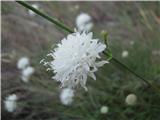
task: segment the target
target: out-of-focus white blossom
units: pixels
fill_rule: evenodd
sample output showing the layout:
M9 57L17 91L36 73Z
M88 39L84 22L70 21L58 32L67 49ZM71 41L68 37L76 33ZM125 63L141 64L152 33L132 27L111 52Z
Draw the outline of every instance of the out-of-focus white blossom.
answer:
M26 68L29 64L29 58L25 57L23 57L19 59L17 64L17 68L22 70Z
M127 50L124 50L122 53L122 57L124 58L128 57L129 53Z
M86 13L81 13L81 14L77 16L76 21L76 25L79 31L90 31L92 29L93 25L92 19L91 16Z
M106 106L102 106L100 110L101 114L105 114L108 113L109 108Z
M8 95L10 96L6 97L6 100L4 102L5 109L9 112L14 112L16 110L17 106L17 99L18 99L16 94L11 94L13 95Z
M81 7L77 4L78 5L75 5L69 8L70 11L73 12L74 12L80 8Z
M27 68L22 71L22 73L21 77L22 81L27 82L28 82L29 79L32 74L34 73L35 69L32 67L28 66Z
M134 45L135 42L133 40L129 42L131 43L129 44Z
M160 56L160 50L154 50L153 49L152 54L156 56Z
M134 94L130 94L126 97L125 102L129 105L135 105L137 101L137 96Z
M60 97L60 101L61 99L62 104L66 105L70 105L73 101L74 94L74 90L70 88L64 88L61 92Z
M37 14L31 10L28 10L28 14L31 16L35 16ZM31 6L35 8L35 9L39 9L39 5L37 4L32 4Z
M74 6L75 10L78 10L80 7L78 4Z
M81 33L77 32L67 36L67 38L65 38L57 45L58 47L53 50L48 56L50 56L54 59L52 61L48 62L42 62L46 65L48 65L50 70L54 71L55 75L53 78L54 79L61 82L62 87L66 87L73 88L80 84L83 87L87 90L86 85L87 80L87 76L89 76L96 80L96 78L94 74L94 72L96 72L98 68L99 67L103 66L106 63L108 63L108 61L101 61L100 58L100 53L105 50L106 46L106 45L98 41L100 40L96 39L92 39L93 35L90 31L90 33L86 33L84 32L80 34ZM96 59L98 58L99 60Z

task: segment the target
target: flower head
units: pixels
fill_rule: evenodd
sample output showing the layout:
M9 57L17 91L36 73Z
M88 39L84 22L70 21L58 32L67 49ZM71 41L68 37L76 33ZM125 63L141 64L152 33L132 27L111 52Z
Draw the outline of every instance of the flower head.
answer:
M70 105L73 101L74 94L74 90L70 88L67 88L63 89L60 95L60 99L62 103L62 104L66 105Z
M19 59L17 64L17 68L23 70L21 69L25 69L29 64L29 58L25 57L23 57Z
M135 105L137 101L137 96L134 94L130 94L126 97L125 102L129 105Z
M76 25L79 31L90 31L92 29L93 25L91 16L85 13L81 13L81 14L77 16L76 21Z
M122 57L124 58L128 57L129 53L127 50L124 50L122 53Z
M17 99L17 95L15 94L11 94L13 95L9 95L8 98L7 96L5 102L4 100L5 107L8 112L13 112L17 107L17 102L16 104Z
M109 108L106 106L102 106L100 110L101 114L105 114L108 113Z
M134 45L135 43L135 41L130 41L130 45Z
M27 68L22 71L21 79L25 82L29 82L28 81L30 77L34 72L35 71L33 67L28 66Z
M103 66L106 63L108 63L108 61L98 61L97 58L101 58L99 54L106 49L106 45L98 41L100 40L96 39L93 39L92 36L93 36L92 33L87 33L83 32L83 33L76 32L67 36L67 38L65 38L59 43L57 48L49 54L47 54L53 58L54 59L50 62L44 62L45 65L49 65L50 69L54 71L55 75L53 78L54 79L57 81L60 81L62 85L62 87L68 87L73 88L79 84L87 90L86 85L87 80L87 76L89 76L96 80L96 78L94 74L94 72L96 72L98 68L99 67Z

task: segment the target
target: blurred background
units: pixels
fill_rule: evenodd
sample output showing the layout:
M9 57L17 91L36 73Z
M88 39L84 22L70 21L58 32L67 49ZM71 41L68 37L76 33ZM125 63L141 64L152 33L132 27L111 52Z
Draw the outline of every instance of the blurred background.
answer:
M2 119L5 120L129 120L160 120L160 92L154 90L145 84L133 75L116 64L112 63L103 66L96 74L98 80L94 81L90 77L87 83L88 92L81 88L78 89L75 93L72 104L68 105L63 105L60 100L61 89L59 88L59 84L52 80L51 77L53 76L51 72L47 72L45 67L40 64L40 62L53 47L58 42L67 35L64 31L41 17L33 13L22 6L15 2L9 2L1 2L1 9L2 45L1 57L2 67L1 73L2 77L2 99L1 103L2 109ZM123 63L127 65L154 85L160 89L160 7L160 2L79 2L27 2L31 5L36 5L37 8L45 13L58 19L72 28L76 27L75 21L77 16L82 12L90 15L94 26L92 30L94 33L94 37L103 40L103 38L100 33L103 29L109 32L109 44L113 53L113 55ZM17 63L21 57L27 57L30 62L30 66L34 67L34 72L28 82L24 82L21 77L21 72L17 67ZM16 101L16 109L9 112L6 108L6 101L8 96L13 94L17 96ZM130 100L135 102L133 104L128 103L126 99L131 94L137 97ZM105 106L107 110L101 108Z

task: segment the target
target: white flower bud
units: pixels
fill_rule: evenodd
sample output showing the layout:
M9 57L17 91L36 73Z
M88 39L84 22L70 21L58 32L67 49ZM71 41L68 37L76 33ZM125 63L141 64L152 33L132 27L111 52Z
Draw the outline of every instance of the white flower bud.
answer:
M74 94L74 90L70 88L66 88L62 90L60 95L60 99L62 103L62 104L66 105L70 105L73 101Z
M81 13L81 14L77 16L76 21L76 25L79 31L90 31L92 29L93 25L91 16L85 13Z
M129 105L135 105L137 101L137 96L134 94L130 94L126 97L125 102Z
M106 106L102 106L100 110L101 114L105 114L108 113L109 108Z
M11 94L13 95L8 95L10 96L6 97L6 100L4 102L5 109L9 112L14 112L17 107L17 102L16 104L17 100L17 95L15 94Z
M128 57L129 53L127 50L124 50L122 53L122 57L124 58Z
M26 68L29 64L29 58L25 57L23 57L19 59L17 64L17 68L22 70Z
M30 67L28 67L22 71L22 76L21 77L22 81L27 82L28 82L28 81L30 77L34 72L35 71L34 68L29 66Z

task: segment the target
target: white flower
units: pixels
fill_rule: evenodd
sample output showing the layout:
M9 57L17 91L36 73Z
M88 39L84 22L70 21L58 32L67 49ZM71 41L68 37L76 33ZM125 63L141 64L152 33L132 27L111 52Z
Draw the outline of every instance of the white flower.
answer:
M75 10L78 10L80 6L78 4L74 6Z
M134 94L130 94L126 97L125 102L129 105L135 105L137 101L137 96Z
M49 62L48 63L43 61L45 65L48 64L50 68L50 70L53 70L55 74L56 75L52 78L56 80L56 81L60 81L62 85L62 87L68 87L73 88L77 86L79 84L87 90L86 85L87 80L87 76L89 76L96 80L96 78L94 74L94 72L96 72L98 68L99 67L103 66L106 63L108 63L108 61L97 61L97 58L101 58L99 55L101 52L105 50L106 46L106 45L100 42L99 41L98 39L94 39L92 38L93 34L91 33L86 33L84 32L81 34L78 32L69 35L60 42L62 43L59 43L57 48L49 54L47 54L53 58L53 61Z
M102 106L100 110L101 114L105 114L108 113L109 108L106 106Z
M27 82L28 82L28 81L30 77L34 72L35 71L33 67L28 66L27 68L22 71L22 76L21 77L22 81Z
M25 69L29 64L29 58L25 57L23 57L19 59L17 64L17 68L20 69Z
M130 44L133 45L136 43L132 40L131 42L130 40Z
M153 50L152 53L153 55L158 56L160 55L160 50Z
M17 99L17 95L16 94L11 94L13 95L9 95L8 98L7 96L5 102L4 100L5 109L9 112L13 112L17 107L17 102L16 104L18 97Z
M31 10L28 10L28 14L31 16L35 16L37 14ZM35 8L35 9L39 9L39 5L37 4L32 4L31 6Z
M73 101L74 94L74 90L70 88L66 88L62 90L60 95L60 99L62 103L62 104L66 105L70 105Z
M81 13L81 14L77 16L76 21L76 25L79 31L90 31L92 29L93 25L91 16L85 13Z
M78 5L75 5L69 8L71 12L74 12L80 8L81 7L77 4Z
M122 57L124 58L128 57L129 53L127 50L124 50L122 53Z

